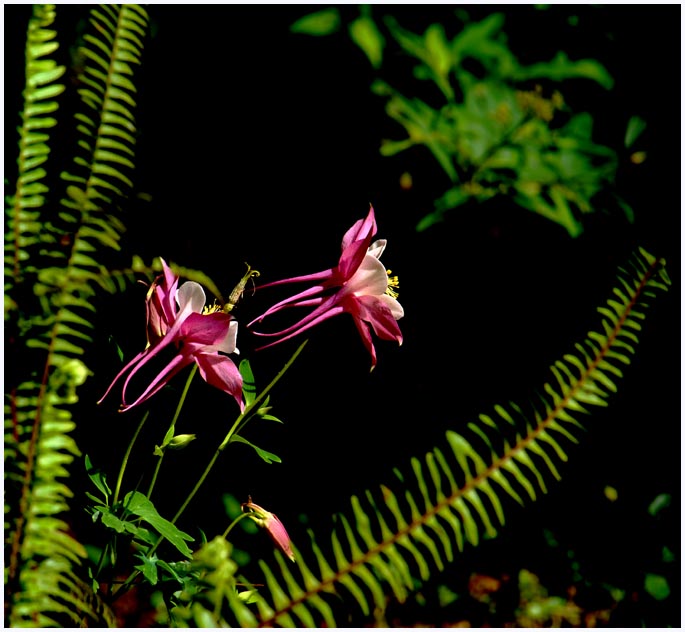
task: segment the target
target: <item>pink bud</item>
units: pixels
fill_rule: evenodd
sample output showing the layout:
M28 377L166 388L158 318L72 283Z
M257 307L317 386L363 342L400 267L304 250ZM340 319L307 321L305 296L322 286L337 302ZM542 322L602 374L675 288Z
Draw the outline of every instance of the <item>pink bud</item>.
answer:
M248 496L248 502L241 505L242 510L249 512L249 517L253 520L260 526L266 528L269 535L277 547L293 561L295 560L295 555L291 547L291 541L284 526L276 515L253 503Z

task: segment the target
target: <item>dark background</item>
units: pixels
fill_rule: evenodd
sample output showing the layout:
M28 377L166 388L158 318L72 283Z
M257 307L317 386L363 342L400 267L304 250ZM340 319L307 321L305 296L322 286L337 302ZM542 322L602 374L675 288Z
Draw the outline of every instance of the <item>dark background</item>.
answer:
M606 66L616 83L610 92L583 80L563 84L564 97L575 111L589 111L595 119L595 141L620 149L629 117L637 114L648 122L639 146L647 152L647 162L633 166L623 154L616 189L635 208L635 224L601 213L587 217L585 233L573 240L559 227L498 197L493 203L464 207L422 234L413 229L449 184L432 157L419 150L384 159L379 153L381 138L398 138L401 133L385 115L382 101L369 91L375 72L344 33L322 39L289 33L289 24L317 7L269 5L151 5L152 32L140 77L137 194L127 208L127 253L155 257L207 272L227 294L243 273L245 260L261 271L263 281L313 272L336 264L342 234L374 204L380 237L389 239L383 262L399 274L404 346L377 341L378 365L374 371L351 320L343 316L316 328L302 357L272 393L273 412L286 423L248 425L247 437L281 456L283 464L266 465L244 446L233 446L220 463L181 526L192 531L199 523L210 537L227 525L220 494L252 499L280 515L296 541L305 539L303 522L325 534L332 512L347 510L349 496L391 480L393 466L409 472L409 460L443 444L446 429L459 431L495 405L512 401L525 405L550 377L547 368L600 323L595 309L609 297L617 269L637 245L666 258L673 288L659 297L645 323L637 353L608 408L587 417L587 430L547 496L523 509L511 508L502 537L466 552L442 579L459 589L471 571L502 576L527 567L561 595L576 562L587 584L617 586L637 595L647 572L662 573L671 581L672 596L661 604L644 595L624 603L612 625L679 625L679 561L663 566L660 561L663 545L680 557L680 363L679 10L674 6L480 6L465 7L474 20L502 10L511 49L523 64L546 60L562 49L572 58L595 58ZM199 438L186 451L167 456L157 502L172 514L236 414L224 396L198 381L176 429L197 434ZM136 412L117 416L115 396L105 407L91 411L79 445L116 473L121 452L139 418ZM11 174L16 152L12 134L18 109L27 7L5 5L6 173ZM144 288L104 301L101 342L113 335L128 359L144 345ZM374 15L393 14L404 27L418 33L437 20L457 28L452 6L374 6ZM241 328L238 348L251 360L259 383L266 384L297 347L297 340L252 355L258 342ZM87 384L96 400L118 369L110 347L91 361L96 376ZM243 325L286 294L273 290L246 296L236 315ZM141 441L139 476L168 419L162 413ZM657 519L647 513L649 502L662 493L671 495L674 503ZM85 7L60 6L64 28L76 29ZM170 393L153 410L172 414L177 399ZM414 185L408 192L398 183L403 171L412 172ZM406 73L383 77L401 90ZM439 625L441 615L423 613L416 618ZM604 494L606 485L618 490L613 503ZM358 7L343 6L342 14L353 19ZM544 533L552 533L560 545L550 548Z

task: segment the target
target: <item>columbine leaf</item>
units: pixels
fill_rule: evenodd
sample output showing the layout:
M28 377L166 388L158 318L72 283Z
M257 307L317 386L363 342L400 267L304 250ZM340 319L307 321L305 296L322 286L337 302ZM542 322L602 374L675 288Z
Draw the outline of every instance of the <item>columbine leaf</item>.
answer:
M153 504L149 499L139 492L130 492L126 497L124 503L125 507L133 514L139 517L151 525L155 529L176 548L182 554L189 558L192 558L192 552L184 541L194 541L194 538L188 534L183 532L170 522L159 515Z
M157 556L153 554L151 557L146 557L146 555L140 552L135 555L142 560L143 564L133 567L142 572L145 578L149 581L151 585L156 585L158 580L157 563Z
M268 414L264 414L260 415L261 420L262 419L274 421L282 424L284 422L283 421L272 415Z
M111 493L111 491L107 484L105 474L100 470L95 468L92 464L88 455L86 453L85 458L85 465L88 476L97 488L104 496L106 501L108 500Z
M256 446L239 435L235 435L232 437L232 441L237 441L245 444L253 448L260 457L267 463L278 462L278 463L282 462L280 458L276 455L268 451L262 449Z
M242 359L239 365L239 371L243 379L243 395L245 399L246 408L256 399L256 387L253 373L249 361L246 359Z
M151 532L146 529L139 526L132 522L120 518L111 512L109 508L102 506L95 507L102 516L102 521L104 525L114 530L118 533L122 533L127 532L140 540L149 544L153 544L155 540Z

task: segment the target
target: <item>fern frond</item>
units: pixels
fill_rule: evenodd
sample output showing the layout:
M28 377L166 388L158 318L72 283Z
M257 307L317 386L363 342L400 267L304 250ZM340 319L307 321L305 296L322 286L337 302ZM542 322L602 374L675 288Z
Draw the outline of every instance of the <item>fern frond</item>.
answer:
M84 110L76 114L78 145L72 170L61 174L66 184L66 197L62 199L62 220L78 229L74 237L73 256L84 281L97 281L105 270L98 262L95 255L102 246L116 250L125 227L112 210L133 188L132 173L134 166L136 135L135 113L136 105L136 89L134 83L134 68L140 64L148 21L147 11L140 5L96 5L90 12L90 31L84 35L84 43L80 50L87 61L80 77L81 86L78 91Z
M97 280L101 287L112 294L125 291L131 285L141 281L151 282L155 277L162 272L162 265L160 260L157 256L150 264L146 264L139 256L134 256L130 267L118 269L111 269L103 270ZM184 279L197 282L205 288L219 301L223 303L224 299L216 283L202 271L181 266L172 262L168 265L174 273Z
M69 509L68 502L73 495L65 481L69 475L69 466L80 453L70 434L75 426L67 406L76 400L75 390L85 379L85 366L78 360L70 360L51 372L46 385L36 382L23 383L6 395L5 418L6 585L6 625L13 627L30 627L70 623L79 624L90 617L92 623L112 618L108 608L102 603L95 609L96 599L89 587L80 580L73 571L87 557L84 548L69 533L68 524L60 517Z
M42 167L48 151L46 130L54 125L51 101L63 88L54 84L64 69L30 62L55 50L54 31L29 32L24 120L32 145L21 139L19 184L8 234L15 234L13 248L6 253L6 271L10 260L15 280L22 278L27 290L20 296L16 285L10 297L17 306L17 335L12 337L13 350L31 359L13 375L14 383L5 396L5 557L7 566L5 586L6 625L15 626L63 624L113 622L111 614L88 585L79 582L77 570L86 552L69 533L67 524L62 518L72 494L67 483L71 463L80 453L70 434L74 427L70 408L78 401L77 390L90 373L83 359L92 340L93 300L104 267L100 264L103 247L117 249L124 224L110 211L124 195L129 179L117 177L115 165L132 166L134 122L131 104L133 90L131 64L138 63L147 19L142 7L107 5L91 9L93 27L98 36L86 36L86 43L99 50L97 60L86 53L85 78L81 96L90 109L86 119L95 124L89 128L81 117L78 165L84 167L78 176L63 176L69 184L59 217L48 215ZM35 8L39 28L47 28L55 15L51 5ZM125 134L107 117L123 108L126 112ZM101 104L94 101L83 90L96 91L96 84L103 88ZM95 67L106 60L107 72Z
M339 515L325 554L310 530L311 552L296 551L296 565L289 564L280 552L275 552L276 568L262 559L259 563L265 588L256 595L259 626L329 626L349 624L352 617L350 607L354 602L356 612L366 618L386 607L387 588L400 603L435 571L443 569L468 544L475 546L484 538L493 537L505 522L506 503L512 500L521 504L547 491L547 481L560 478L560 465L567 460L568 444L576 442L582 429L579 417L590 412L592 406L606 406L624 367L630 363L647 306L658 291L667 289L670 282L663 263L643 250L635 253L625 269L621 269L612 298L600 309L601 325L551 368L552 378L544 386L538 402L527 412L515 404L496 406L492 414L482 416L463 435L448 430L446 445L412 461L408 470L395 470L398 479L395 491L384 484L377 491L351 497L351 511Z
M56 32L51 28L55 18L55 5L34 5L27 33L24 101L19 132L18 175L14 195L7 200L4 260L5 286L5 297L9 296L13 287L21 282L29 255L28 250L46 241L39 215L47 192L45 163L48 159L50 131L57 123L55 116L58 109L57 97L66 89L59 81L66 69L52 58L59 45L55 40Z
M90 31L84 35L84 43L80 50L88 61L80 78L82 85L78 92L87 111L77 114L80 152L75 156L76 173L63 175L65 179L74 183L85 197L99 207L108 206L125 195L133 185L131 178L136 140L135 110L136 106L136 89L132 80L134 67L140 64L149 17L144 8L138 5L97 5L90 12ZM79 195L70 194L70 199L64 202L65 206L79 209L84 202Z

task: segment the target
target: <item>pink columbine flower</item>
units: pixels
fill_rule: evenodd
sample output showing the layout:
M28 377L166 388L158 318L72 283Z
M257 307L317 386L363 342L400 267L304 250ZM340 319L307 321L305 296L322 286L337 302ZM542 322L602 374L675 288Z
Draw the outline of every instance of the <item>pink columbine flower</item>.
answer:
M248 502L241 505L242 510L248 513L249 517L253 520L260 526L266 529L273 542L291 561L295 561L295 555L291 546L291 541L285 528L276 515L255 504L248 497Z
M376 355L370 332L371 327L378 337L385 340L395 340L402 345L402 335L397 322L405 313L397 298L397 277L390 277L390 273L379 261L387 243L386 239L370 243L376 231L374 210L371 206L367 217L356 222L345 234L342 241L342 253L336 267L316 273L277 281L263 285L259 289L288 283L314 281L316 285L277 303L250 323L248 327L283 309L293 307L316 307L308 315L284 330L273 333L254 332L262 336L281 336L277 340L260 348L263 349L291 338L327 319L344 312L350 314L372 359L372 370L376 363Z
M145 401L157 392L185 367L195 362L203 379L207 382L234 397L242 410L244 406L242 398L242 378L234 362L224 354L236 353L237 321L217 307L205 307L206 296L201 286L190 280L177 289L178 278L162 259L163 274L153 281L147 294L146 305L147 346L120 371L98 403L103 401L115 384L124 374L129 373L123 385L121 413ZM130 405L126 400L126 393L130 381L137 372L163 349L173 343L179 352L160 372L143 392Z

